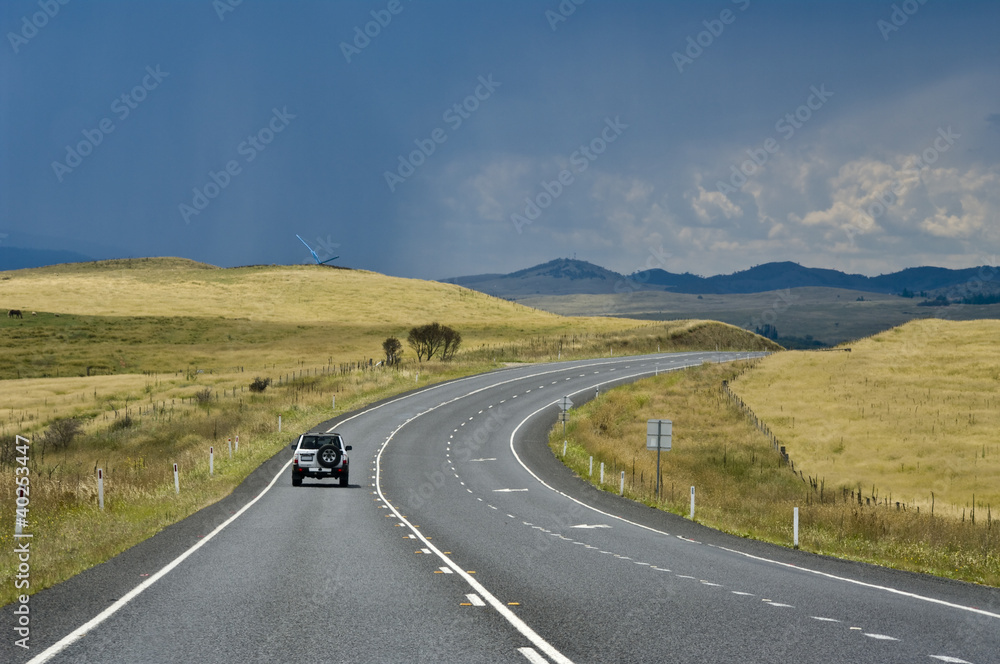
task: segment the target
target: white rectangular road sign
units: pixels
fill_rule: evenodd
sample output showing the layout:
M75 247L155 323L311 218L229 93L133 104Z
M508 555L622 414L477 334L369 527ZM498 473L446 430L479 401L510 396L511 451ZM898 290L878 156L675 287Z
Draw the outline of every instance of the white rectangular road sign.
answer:
M651 419L647 421L647 440L646 445L648 450L654 450L658 449L665 450L670 450L672 442L672 421Z

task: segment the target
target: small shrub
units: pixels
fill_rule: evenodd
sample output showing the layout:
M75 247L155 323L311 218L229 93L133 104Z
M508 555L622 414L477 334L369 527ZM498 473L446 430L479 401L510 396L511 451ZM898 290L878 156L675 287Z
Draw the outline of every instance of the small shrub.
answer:
M266 378L256 377L253 381L249 386L250 392L260 393L264 392L271 383L271 378Z
M195 394L196 399L199 404L203 404L209 402L211 398L211 389L205 388Z
M80 421L74 418L56 419L44 433L44 440L46 444L51 446L56 449L63 449L69 446L72 441L82 431L82 425Z
M131 428L136 422L127 414L125 417L117 419L112 423L110 427L110 431L114 432Z

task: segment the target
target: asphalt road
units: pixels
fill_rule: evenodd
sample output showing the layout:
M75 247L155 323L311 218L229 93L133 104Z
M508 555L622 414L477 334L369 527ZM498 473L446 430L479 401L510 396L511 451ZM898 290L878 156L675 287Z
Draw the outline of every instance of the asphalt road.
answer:
M563 395L580 405L601 390L657 371L735 357L725 353L688 353L525 366L432 386L316 426L317 430L338 430L353 447L351 485L342 489L330 480L291 487L288 449L264 465L231 496L104 564L31 598L31 650L15 648L12 629L0 647L0 661L107 662L669 662L1000 662L1000 590L836 560L732 537L593 489L570 473L549 452L545 442ZM4 625L15 625L12 605L3 609Z

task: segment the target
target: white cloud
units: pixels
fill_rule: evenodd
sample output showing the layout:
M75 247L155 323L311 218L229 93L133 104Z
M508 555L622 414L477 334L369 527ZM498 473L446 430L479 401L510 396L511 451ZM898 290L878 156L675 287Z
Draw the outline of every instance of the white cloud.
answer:
M722 193L718 191L708 191L698 184L698 195L691 198L691 206L700 222L707 224L718 219L720 214L727 220L743 216L743 210Z

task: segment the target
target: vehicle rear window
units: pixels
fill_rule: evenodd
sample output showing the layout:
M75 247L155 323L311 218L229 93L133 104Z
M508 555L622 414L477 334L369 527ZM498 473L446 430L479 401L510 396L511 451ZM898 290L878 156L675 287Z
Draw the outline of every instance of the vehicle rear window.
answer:
M339 437L335 436L307 435L303 437L300 447L302 449L317 449L326 444L336 443L339 445L340 441Z

